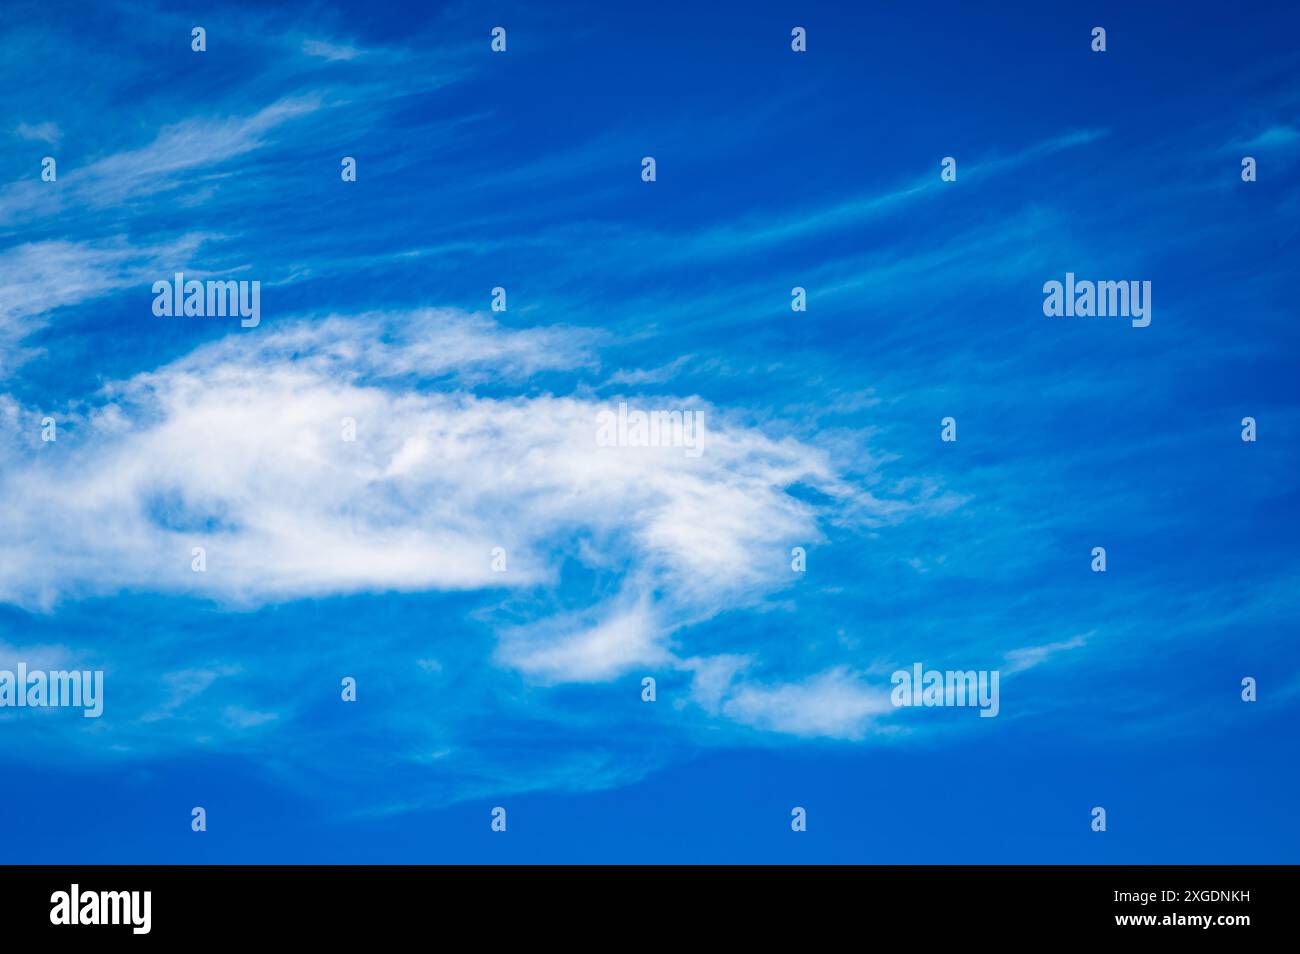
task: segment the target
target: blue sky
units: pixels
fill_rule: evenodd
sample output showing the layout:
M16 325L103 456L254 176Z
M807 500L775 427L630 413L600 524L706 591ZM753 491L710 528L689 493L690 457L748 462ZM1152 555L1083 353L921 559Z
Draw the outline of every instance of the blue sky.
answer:
M1299 707L1295 269L1300 200L1300 15L1291 4L846 5L209 5L183 9L137 3L16 6L4 25L0 246L0 667L103 669L105 715L0 708L1 812L21 821L0 844L2 862L1293 862L1297 856L1295 732ZM913 665L1001 672L1000 715L890 705L890 673ZM175 274L261 282L261 322L153 315L151 285ZM1065 276L1152 282L1152 322L1044 316L1042 284ZM597 446L596 416L620 404L703 413L705 451ZM507 833L489 830L492 807L508 809ZM208 831L190 831L191 807L207 808ZM808 831L790 831L791 807L807 808ZM1090 572L1092 547L1107 548L1107 572ZM807 28L808 52L791 52L792 27ZM807 288L807 312L791 312L791 287ZM1107 52L1090 51L1092 27L1107 28ZM1107 808L1107 832L1090 831L1092 807ZM1258 679L1258 702L1240 700L1244 676ZM340 700L341 677L357 679L357 702ZM1241 181L1241 157L1257 159L1258 181ZM1240 440L1242 417L1258 420L1258 441ZM492 27L507 28L507 51L491 52ZM957 181L940 180L942 157L957 158Z

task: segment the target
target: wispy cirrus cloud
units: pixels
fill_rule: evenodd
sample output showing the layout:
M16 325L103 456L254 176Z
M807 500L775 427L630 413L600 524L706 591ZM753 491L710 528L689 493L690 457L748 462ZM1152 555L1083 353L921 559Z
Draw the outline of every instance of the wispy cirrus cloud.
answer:
M1083 647L1091 636L1095 635L1095 631L1086 634L1078 635L1066 640L1035 646L1018 648L1007 652L1008 672L1019 672L1032 668L1045 662L1058 653Z
M52 145L57 145L62 137L61 129L55 122L49 121L31 124L26 122L21 122L14 128L14 134L24 140L48 143Z
M742 682L725 695L721 703L721 711L734 720L757 728L799 736L859 740L868 732L873 720L894 712L887 689L877 679L874 683L844 667L836 667L799 681L770 683Z
M182 178L204 168L215 167L263 146L271 132L320 108L319 97L304 96L282 99L250 115L204 119L185 119L162 128L151 142L138 148L114 153L81 166L62 166L55 182L28 181L12 183L0 190L0 217L13 222L52 217L69 208L80 210L119 205L130 200L192 186L192 178Z
M184 261L205 241L203 235L189 234L155 245L137 246L121 235L95 242L58 240L23 243L0 251L0 360L0 382L13 374L30 353L22 354L20 342L53 322L57 309L89 301L125 288L149 285L159 274L165 274L175 262Z
M7 491L40 511L43 498L77 501L53 532L87 533L79 571L65 564L58 574L70 594L158 586L225 599L262 601L337 590L474 586L534 583L546 570L551 543L577 531L617 536L686 605L736 596L779 577L785 558L778 544L766 560L753 560L756 533L803 541L815 534L815 509L780 489L797 482L820 486L829 499L854 497L853 487L838 481L823 453L790 439L771 441L709 410L709 452L696 460L677 449L612 449L596 444L597 418L607 403L573 397L483 397L464 390L418 391L402 383L409 377L507 380L581 362L593 339L585 331L535 328L508 331L479 316L429 311L408 317L300 322L252 341L231 335L156 371L109 385L89 411L66 423L64 442L24 464L23 445L10 444ZM57 585L53 579L24 578L15 549L30 533L19 515L5 533L10 559L1 589L10 600L24 601ZM200 578L189 569L188 545L202 538L211 546L213 571ZM497 543L514 553L510 575L493 577L487 558ZM343 420L355 421L357 441L342 440Z
M331 61L350 61L366 54L364 51L351 44L343 43L335 43L313 39L304 39L302 43L302 52L309 56L322 58Z
M840 669L772 684L741 678L724 653L694 654L687 629L722 613L753 608L790 585L789 544L815 542L836 510L869 509L880 526L904 517L837 474L824 451L790 437L774 440L707 404L708 449L696 459L672 449L601 447L596 440L597 417L608 401L517 392L547 368L598 367L599 339L580 329L535 327L511 330L481 315L427 310L293 320L251 335L231 334L152 371L105 385L47 446L30 440L27 413L10 402L0 446L0 490L13 504L0 519L0 600L39 615L129 594L198 601L224 613L381 593L477 593L498 631L482 652L499 676L477 679L494 699L512 674L537 693L611 682L646 666L687 677L704 717L796 737L862 738L877 711L874 691ZM111 740L105 752L253 751L272 745L311 707L309 669L321 663L309 650L268 647L252 670L230 645L205 645L203 665L178 665L183 659L161 634L153 637L159 670L114 675L124 702L98 732ZM577 563L609 592L565 609L553 598L566 567ZM476 657L428 663L428 650L412 650L404 681L450 678ZM582 749L514 767L510 785L527 787ZM465 767L485 758L465 737L438 760ZM460 738L471 724L449 714L438 731ZM279 679L278 706L260 704L268 680ZM413 746L432 728L403 718ZM443 790L461 797L479 784L469 777ZM821 502L813 505L790 491L817 487ZM509 556L505 573L491 566L497 545ZM193 570L193 547L205 548L205 572ZM356 426L356 441L342 437L348 420Z

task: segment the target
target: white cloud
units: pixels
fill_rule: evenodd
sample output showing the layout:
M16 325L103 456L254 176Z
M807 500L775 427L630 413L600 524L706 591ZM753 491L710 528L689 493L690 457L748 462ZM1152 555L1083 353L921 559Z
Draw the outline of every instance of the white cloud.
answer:
M255 711L239 706L226 706L223 713L224 721L229 727L237 729L247 729L256 727L278 719L278 713L261 712Z
M599 403L553 396L484 398L462 389L419 390L406 379L414 373L470 375L489 366L506 376L583 360L585 333L554 328L509 332L478 316L424 311L400 320L300 322L278 332L234 334L156 371L106 388L94 412L66 423L59 443L48 447L11 433L0 484L10 505L0 517L0 599L31 606L49 605L61 596L135 589L209 595L218 600L251 604L320 594L533 585L550 579L568 541L580 532L632 561L644 587L667 588L677 609L708 612L787 580L782 540L816 538L813 508L785 493L786 485L803 480L840 495L823 454L811 447L716 423L704 456L693 460L672 449L602 448L594 440ZM493 574L489 556L496 545L508 548L509 572ZM191 570L191 549L206 548L207 572ZM342 419L356 419L357 441L342 440ZM542 666L554 677L563 667L553 661Z
M349 61L361 56L365 52L350 44L339 44L310 39L305 39L302 44L302 51L306 56L321 58L331 61Z
M107 293L135 285L141 286L140 315L149 318L151 299L147 294L149 285L191 254L202 243L202 236L190 235L156 246L133 246L120 236L97 244L56 240L22 244L0 252L0 379L18 364L17 343L49 323L55 309L100 297Z
M592 624L569 618L547 621L543 626L517 629L505 634L497 656L503 662L542 683L606 681L635 665L655 665L667 662L670 657L660 642L661 632L646 599L642 599L636 605L608 610L602 620Z
M691 696L696 703L710 712L717 712L738 675L753 663L752 657L739 655L716 655L707 657L699 657L683 660L681 666L692 673Z
M1094 631L1076 636L1070 639L1054 643L1016 649L1006 653L1005 657L1008 662L1007 672L1017 672L1029 669L1044 662L1053 655L1060 652L1082 647L1092 635Z
M771 684L741 684L721 703L721 711L732 719L758 728L801 736L846 739L860 739L866 734L872 719L894 712L887 689L872 685L843 667L836 667L802 681Z
M57 145L61 138L61 132L57 124L51 121L47 121L37 124L29 124L25 122L20 122L14 131L18 137L29 141L47 142L52 145Z
M619 369L609 376L608 383L614 385L641 385L662 384L674 378L693 357L689 355L683 355L668 363L655 368L647 369L638 368L630 369Z
M618 579L618 594L580 612L546 613L500 632L494 661L541 685L605 681L639 665L691 672L693 699L707 711L762 729L799 735L859 739L888 700L844 669L773 685L738 680L751 657L693 657L671 640L691 624L761 601L790 584L789 546L820 540L819 520L830 510L865 512L874 524L897 518L895 506L837 478L825 451L791 438L775 440L695 399L654 400L703 410L709 423L704 454L692 459L677 448L611 448L597 444L597 415L609 405L586 398L501 393L541 370L596 366L590 332L562 327L509 330L480 315L431 310L293 321L230 334L154 371L105 385L88 410L62 422L59 442L43 446L21 424L34 416L7 396L0 408L0 600L46 611L62 600L130 591L203 596L225 605L246 606L357 592L515 589L543 602L565 559ZM219 671L209 668L169 680L174 694L147 717L206 690ZM227 728L247 728L270 720L272 714L226 710ZM794 485L815 488L822 503L814 506L789 492ZM507 571L493 572L492 549L506 548ZM206 551L206 573L192 570L193 547ZM479 396L472 386L490 377L494 396ZM356 441L343 439L345 418L355 420Z
M277 129L322 107L318 96L303 96L284 98L250 115L185 120L163 127L151 142L138 148L115 153L81 166L59 164L58 179L53 183L39 182L34 175L0 189L0 218L9 220L57 216L67 209L97 209L194 183L184 175L200 168L216 165L260 148Z
M183 706L187 705L207 691L219 678L234 674L239 670L229 667L215 669L196 669L167 672L162 675L161 681L169 691L168 697L162 701L156 710L143 713L140 718L142 722L148 723L171 717Z

